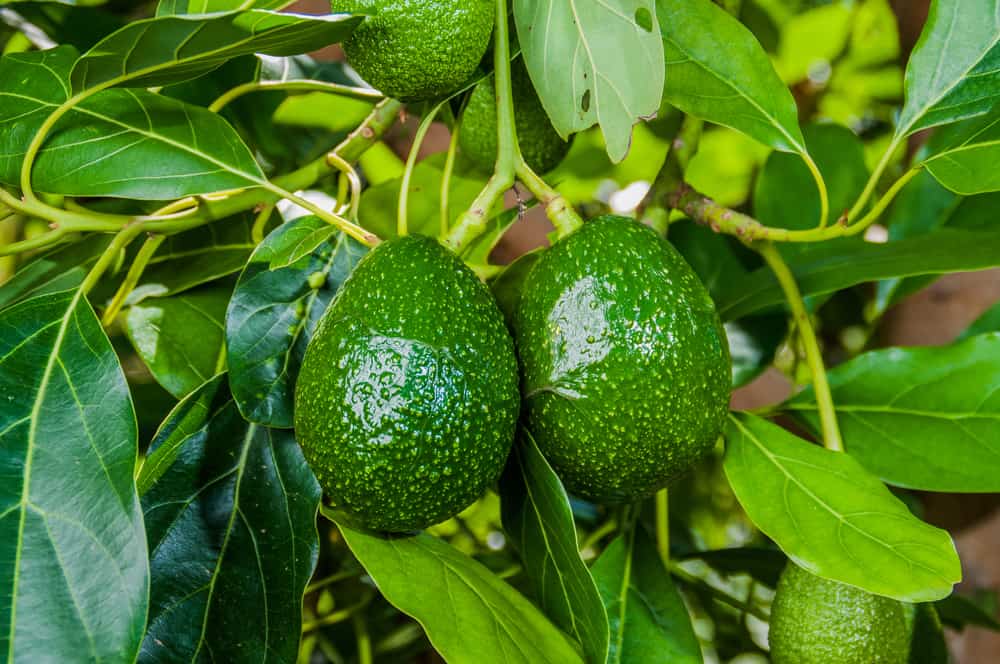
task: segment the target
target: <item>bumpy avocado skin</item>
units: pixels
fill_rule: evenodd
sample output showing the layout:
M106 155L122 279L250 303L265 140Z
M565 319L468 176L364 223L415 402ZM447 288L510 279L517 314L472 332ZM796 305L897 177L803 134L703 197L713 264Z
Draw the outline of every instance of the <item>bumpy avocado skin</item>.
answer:
M544 253L527 275L514 322L528 424L540 447L571 492L598 502L632 501L653 493L686 470L714 445L722 429L730 391L730 361L725 333L706 289L678 252L649 228L625 217L605 216L589 222Z
M816 576L790 563L781 576L772 607L769 637L772 661L777 664L904 664L908 661L909 641L903 604L896 600L874 595L860 589Z
M494 3L490 0L333 0L333 12L371 10L375 14L366 19L343 44L349 62L366 81L388 96L409 102L443 98L465 84L476 69L490 41L495 17Z
M452 253L431 238L410 236L382 243L360 262L325 315L307 350L296 386L295 423L297 437L307 460L331 501L370 529L394 532L418 530L452 517L471 503L499 476L511 446L519 408L518 375L513 343L498 307L484 284Z
M512 94L515 113L515 126L522 154L529 166L537 173L545 173L555 168L565 157L569 150L571 143L562 139L556 131L544 109L531 81L522 59L518 58L511 64ZM497 148L497 115L494 79L491 75L476 86L465 109L459 139L461 149L477 166L485 170L492 169L496 160Z

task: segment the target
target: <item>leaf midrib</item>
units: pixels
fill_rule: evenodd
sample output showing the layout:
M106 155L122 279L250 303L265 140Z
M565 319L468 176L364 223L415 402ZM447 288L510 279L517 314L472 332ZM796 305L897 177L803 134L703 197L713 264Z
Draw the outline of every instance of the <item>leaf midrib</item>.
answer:
M1000 413L963 412L945 411L934 411L915 408L902 408L865 404L845 404L837 403L837 411L850 412L867 412L917 416L938 419L956 420L973 419L1000 420ZM814 402L786 403L785 408L790 410L811 411L817 410L817 406Z

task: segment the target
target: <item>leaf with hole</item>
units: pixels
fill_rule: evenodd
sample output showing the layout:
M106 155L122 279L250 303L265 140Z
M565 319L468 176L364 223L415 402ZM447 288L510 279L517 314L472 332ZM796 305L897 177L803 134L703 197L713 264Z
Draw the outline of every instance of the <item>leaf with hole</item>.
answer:
M293 426L293 402L295 381L307 346L321 318L341 286L367 251L365 247L342 233L324 239L292 262L288 262L288 253L301 251L303 238L315 238L331 227L317 217L307 215L282 225L269 235L254 253L240 277L226 313L226 346L232 391L240 410L248 420L268 426L289 428Z
M0 501L0 650L14 663L53 660L82 662L131 661L138 649L146 615L149 578L143 522L133 477L137 453L136 420L125 377L110 343L87 300L78 289L36 296L0 312L0 465L4 469Z
M148 627L139 658L140 663L210 660L221 652L231 662L295 662L300 637L302 596L317 559L319 546L314 517L322 493L290 432L264 428L243 420L227 388L225 374L208 381L174 409L159 431L138 480L148 536L152 579Z
M1000 333L987 333L947 347L885 349L868 352L827 372L846 449L868 469L890 484L914 489L954 492L1000 492ZM809 388L784 405L815 430L819 427L814 394Z
M533 594L547 615L566 632L581 643L588 661L603 662L608 648L608 619L595 583L578 550L577 535L569 499L560 481L538 449L530 433L523 429L500 481L501 511L505 531L516 549L529 579Z
M608 154L616 163L624 158L630 145L633 123L652 114L659 108L663 89L664 55L654 0L514 0L513 5L518 38L531 80L545 109L558 133L565 138L598 123L604 136Z
M797 564L813 573L878 594L910 602L937 600L948 595L961 577L960 562L949 534L918 520L898 498L848 454L826 450L806 442L767 420L748 414L731 415L725 435L726 440L725 471L736 496L752 521Z

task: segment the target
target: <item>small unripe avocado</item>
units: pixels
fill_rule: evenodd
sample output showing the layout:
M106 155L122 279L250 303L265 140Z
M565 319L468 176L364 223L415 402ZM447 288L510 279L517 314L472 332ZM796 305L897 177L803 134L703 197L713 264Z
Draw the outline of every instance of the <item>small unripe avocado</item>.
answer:
M513 344L500 312L488 289L454 254L429 237L409 236L384 242L362 259L331 304L307 349L295 389L295 430L306 458L332 503L369 529L396 532L418 530L450 518L474 501L499 475L511 448L519 407L518 376Z
M571 493L600 502L633 501L654 493L686 470L714 446L721 432L728 407L731 368L725 333L707 290L677 251L654 231L626 217L606 216L590 221L543 253L526 276L513 325L522 369L527 422L539 446Z
M409 102L443 98L457 90L471 78L489 45L495 19L495 6L492 0L332 0L333 12L374 10L374 15L366 19L343 44L349 62L363 79L386 95Z
M769 640L772 662L779 664L907 664L909 650L909 637L903 604L896 600L875 595L851 586L816 576L790 563L783 572L778 584L771 612Z
M555 168L568 153L571 143L562 139L556 131L544 109L526 70L523 59L519 58L511 64L511 80L516 132L523 157L529 166L537 173L545 173ZM497 112L494 79L492 75L479 83L471 95L465 110L459 137L459 143L463 152L479 167L485 170L491 170L495 164L497 153Z

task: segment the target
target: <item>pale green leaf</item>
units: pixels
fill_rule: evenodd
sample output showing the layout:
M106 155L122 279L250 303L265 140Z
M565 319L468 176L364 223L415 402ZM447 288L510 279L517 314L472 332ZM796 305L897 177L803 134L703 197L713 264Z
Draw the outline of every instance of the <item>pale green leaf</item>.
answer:
M974 122L955 136L953 143L928 157L923 163L927 170L943 185L953 192L963 195L970 195L996 191L1000 191L1000 173L995 167L1000 155L1000 115L993 113L980 120ZM1000 89L1000 79L996 85Z

